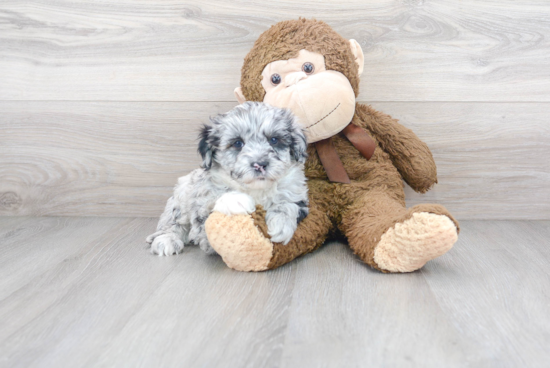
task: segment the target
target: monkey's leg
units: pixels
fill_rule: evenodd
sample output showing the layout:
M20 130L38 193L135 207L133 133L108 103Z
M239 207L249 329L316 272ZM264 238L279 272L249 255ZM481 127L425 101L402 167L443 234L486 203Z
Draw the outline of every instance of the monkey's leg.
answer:
M265 211L260 207L250 215L240 215L228 216L214 211L205 222L207 236L211 245L229 267L239 271L261 271L275 268L291 261L301 255L311 252L322 245L332 227L327 211L315 204L319 201L310 195L309 215L300 222L292 238L288 244L274 243L270 241L265 220Z
M443 206L434 204L421 204L408 209L398 200L394 198L382 189L374 189L365 193L354 201L344 214L340 228L346 236L353 251L368 265L383 272L411 272L419 269L424 266L426 262L440 256L450 250L456 241L459 229L458 223Z

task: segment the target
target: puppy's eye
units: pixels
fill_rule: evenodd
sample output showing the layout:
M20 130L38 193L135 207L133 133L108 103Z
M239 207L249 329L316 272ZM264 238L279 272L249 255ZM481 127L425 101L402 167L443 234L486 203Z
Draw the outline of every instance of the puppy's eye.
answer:
M232 146L238 149L240 149L244 146L244 142L240 141L242 140L238 140L234 142Z
M273 74L271 77L271 83L274 85L276 85L280 84L281 80L281 76L278 74Z
M302 69L306 74L310 74L314 72L314 65L312 63L308 62L307 62L303 64Z
M271 137L269 141L270 143L270 144L274 145L278 143L278 138L274 137Z

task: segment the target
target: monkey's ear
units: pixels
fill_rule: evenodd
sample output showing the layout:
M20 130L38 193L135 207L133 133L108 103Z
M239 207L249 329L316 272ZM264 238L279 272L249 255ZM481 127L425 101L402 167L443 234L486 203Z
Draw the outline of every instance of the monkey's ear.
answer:
M352 52L355 58L355 62L357 63L358 67L358 73L359 77L362 73L364 68L364 55L361 47L359 43L354 39L349 40Z
M201 130L199 137L200 141L198 147L198 152L200 153L203 160L202 166L205 170L209 170L211 168L212 164L213 148L210 142L210 134L212 134L212 127L205 124Z
M239 103L240 104L241 104L247 101L242 92L242 90L240 86L239 86L240 87L235 88L234 92L237 100Z

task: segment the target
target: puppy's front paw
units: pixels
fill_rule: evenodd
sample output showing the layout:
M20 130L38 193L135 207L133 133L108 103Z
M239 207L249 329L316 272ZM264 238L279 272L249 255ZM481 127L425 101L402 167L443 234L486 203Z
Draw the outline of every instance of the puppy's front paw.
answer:
M280 214L282 215L267 216L269 217L265 219L268 227L268 233L271 237L271 241L277 243L283 243L285 246L291 240L294 233L297 227L297 223L295 219L291 219L287 216Z
M177 235L173 233L168 233L157 236L153 239L151 246L151 253L156 254L160 256L166 255L166 256L175 254L179 253L183 250L184 246L183 241L177 237Z
M255 211L255 202L253 198L247 194L242 193L238 192L229 192L224 194L216 201L213 211L222 213L226 215L233 215L250 214Z

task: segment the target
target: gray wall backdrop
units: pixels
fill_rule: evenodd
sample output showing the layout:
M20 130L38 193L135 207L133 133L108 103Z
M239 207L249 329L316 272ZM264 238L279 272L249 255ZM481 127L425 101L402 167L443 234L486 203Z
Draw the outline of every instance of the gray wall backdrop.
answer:
M363 46L366 62L359 99L400 119L402 124L413 129L431 147L438 165L439 184L426 195L417 195L407 187L408 203L435 202L444 204L460 219L550 219L550 1L426 1L418 0L336 1L206 1L198 2L157 0L59 1L5 1L0 2L0 215L81 216L158 216L178 177L197 167L196 138L198 127L210 116L236 106L232 90L237 86L243 58L261 32L277 21L305 16L325 20L346 38L354 38Z

